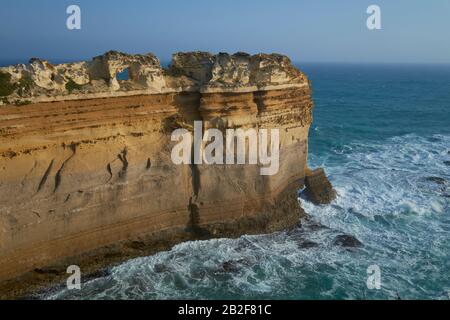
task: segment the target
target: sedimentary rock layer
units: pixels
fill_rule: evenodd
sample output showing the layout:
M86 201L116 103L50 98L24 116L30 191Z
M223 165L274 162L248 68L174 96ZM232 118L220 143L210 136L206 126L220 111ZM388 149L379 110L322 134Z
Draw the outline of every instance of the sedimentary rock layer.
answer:
M187 53L175 54L171 67L164 70L153 55L135 56L111 52L92 61L54 66L45 61L34 59L29 67L23 65L0 69L8 83L9 93L3 100L6 105L0 107L0 296L16 296L39 285L63 279L67 265L79 265L85 274L115 262L164 249L182 241L280 230L297 224L302 212L297 201L297 191L303 184L306 171L308 132L312 117L311 90L306 76L292 66L286 56L266 55ZM171 133L178 128L192 129L195 120L202 120L205 128L279 129L280 133L280 169L274 176L260 176L260 165L210 165L204 164L176 165L171 160ZM129 69L130 80L117 80L117 73Z

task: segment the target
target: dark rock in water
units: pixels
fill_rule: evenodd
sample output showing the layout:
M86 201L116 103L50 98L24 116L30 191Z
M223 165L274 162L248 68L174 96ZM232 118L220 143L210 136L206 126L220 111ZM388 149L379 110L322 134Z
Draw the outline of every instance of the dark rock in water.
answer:
M308 199L315 204L328 204L335 199L336 193L328 179L323 169L321 168L313 171L309 171L306 173L305 184L306 188L305 190L305 194Z
M195 279L203 279L206 275L206 271L203 269L198 269L196 270L192 270L190 273L191 277Z
M445 165L450 166L450 161L444 161L444 163Z
M298 244L298 248L302 249L306 249L318 247L320 245L317 243L312 241L306 240L302 242L299 242Z
M427 139L428 141L433 142L437 142L441 140L440 138L436 137L431 137Z
M446 181L444 178L439 177L435 177L431 176L432 177L427 177L426 180L429 181L434 182L438 184L443 185L447 182Z
M222 262L221 268L222 266L223 271L228 272L235 272L239 271L239 268L235 261L227 261L223 263Z
M254 265L254 261L253 263L249 258L241 258L243 259L239 259L237 262L241 265L246 267L250 267L250 266Z
M161 273L169 271L168 267L162 264L155 264L154 269L155 272L157 273Z
M308 228L312 231L316 231L325 229L329 229L330 228L319 223L313 223L309 225L308 224Z
M356 237L349 235L337 235L334 241L334 245L336 245L344 247L353 248L358 247L362 247L363 245Z

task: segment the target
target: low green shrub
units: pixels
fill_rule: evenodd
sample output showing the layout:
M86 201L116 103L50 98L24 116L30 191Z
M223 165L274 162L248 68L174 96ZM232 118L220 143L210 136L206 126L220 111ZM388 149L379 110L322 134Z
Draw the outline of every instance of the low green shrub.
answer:
M17 106L22 106L31 104L32 102L28 100L16 100L14 104Z
M71 79L69 79L65 86L67 91L70 93L72 93L73 90L81 90L82 87L83 86L76 83Z
M18 89L17 93L22 97L27 95L31 90L34 84L33 80L28 76L24 76L26 77L21 78L17 84L16 83L16 88Z
M0 97L3 97L8 96L12 94L16 88L16 86L15 85L11 83L11 76L9 73L1 72L0 73Z

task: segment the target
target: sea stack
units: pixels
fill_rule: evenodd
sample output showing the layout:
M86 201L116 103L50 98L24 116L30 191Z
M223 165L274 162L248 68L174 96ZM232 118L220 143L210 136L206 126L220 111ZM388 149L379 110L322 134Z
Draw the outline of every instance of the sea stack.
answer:
M169 68L162 68L159 61L153 54L133 55L112 51L87 62L53 65L42 59L32 59L29 64L0 68L0 231L0 297L19 296L48 284L65 280L67 266L78 265L85 276L107 266L133 257L147 255L187 240L272 232L295 226L304 213L298 202L298 190L303 187L307 173L308 133L312 118L313 105L309 80L286 56L275 54L213 54L202 52L176 53ZM279 172L274 175L260 175L260 165L174 164L171 158L173 130L182 128L193 131L195 121L202 121L204 129L279 129ZM321 170L309 175L310 189L317 185L322 189L311 193L318 203L330 202L333 191ZM126 70L128 77L122 80L116 76Z

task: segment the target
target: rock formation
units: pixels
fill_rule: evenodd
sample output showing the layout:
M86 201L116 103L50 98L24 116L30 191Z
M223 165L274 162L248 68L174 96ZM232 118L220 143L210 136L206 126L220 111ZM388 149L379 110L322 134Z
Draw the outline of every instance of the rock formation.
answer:
M336 196L336 192L335 192L324 171L322 167L313 171L309 170L306 171L305 182L305 192L308 199L312 202L317 205L330 203Z
M303 213L297 201L297 190L302 187L307 169L308 132L312 119L311 89L307 77L293 66L287 57L276 54L212 54L201 52L175 54L169 68L163 69L155 55L132 55L111 51L88 62L53 65L44 60L32 59L29 64L0 68L0 172L0 297L17 296L46 284L65 280L67 265L79 265L84 275L110 264L164 249L185 240L235 236L247 233L269 232L295 226ZM175 165L170 158L172 146L171 132L182 127L191 131L195 120L202 120L206 128L280 129L280 168L278 174L271 176L260 176L259 165ZM128 69L129 80L117 80L117 74Z

